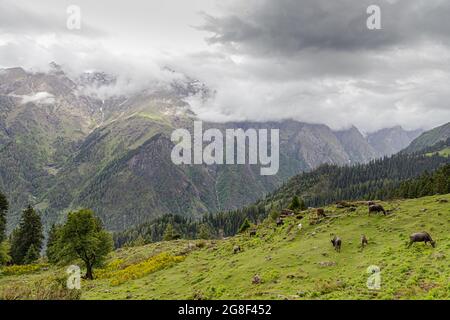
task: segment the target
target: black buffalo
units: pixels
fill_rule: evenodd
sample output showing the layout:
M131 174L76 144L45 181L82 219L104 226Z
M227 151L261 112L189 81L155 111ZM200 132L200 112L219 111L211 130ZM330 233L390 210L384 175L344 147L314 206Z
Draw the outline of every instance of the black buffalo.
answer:
M432 239L429 233L425 232L421 232L419 233L415 233L410 236L410 241L408 247L409 248L413 243L418 242L425 242L426 245L429 241L433 248L436 246L436 242Z
M383 212L384 215L388 215L387 214L386 210L380 205L376 204L374 205L370 205L369 208L369 214L373 212L379 213L377 212Z
M341 248L342 241L339 237L335 236L334 237L331 241L331 242L333 245L333 246L337 252L340 252Z
M368 240L364 234L362 235L361 236L361 247L364 248L367 244L368 246Z
M283 220L281 218L277 218L276 223L277 226L280 226L284 224Z

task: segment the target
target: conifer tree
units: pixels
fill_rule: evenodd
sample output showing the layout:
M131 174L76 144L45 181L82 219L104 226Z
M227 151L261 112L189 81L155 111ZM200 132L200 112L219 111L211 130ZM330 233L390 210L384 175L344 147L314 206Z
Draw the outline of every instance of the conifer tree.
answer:
M163 238L164 241L168 241L175 240L180 238L180 236L175 230L172 224L173 223L169 223L166 228L164 233Z
M26 263L25 258L31 246L34 246L34 251L38 252L38 256L42 246L44 237L43 234L43 229L40 217L32 207L28 206L23 212L19 226L12 235L11 240L11 256L14 264L22 264Z
M2 243L6 238L6 216L8 209L8 203L6 198L0 191L0 243Z
M247 218L246 218L240 227L238 232L241 233L242 233L249 229L251 225L250 224L250 223Z
M39 252L33 244L32 244L27 251L27 252L24 258L24 263L27 264L31 264L38 260L40 256Z
M59 240L61 236L61 233L62 227L57 225L53 224L49 231L48 237L47 244L46 254L49 262L54 264L56 263L60 260L59 253L60 248L59 247Z

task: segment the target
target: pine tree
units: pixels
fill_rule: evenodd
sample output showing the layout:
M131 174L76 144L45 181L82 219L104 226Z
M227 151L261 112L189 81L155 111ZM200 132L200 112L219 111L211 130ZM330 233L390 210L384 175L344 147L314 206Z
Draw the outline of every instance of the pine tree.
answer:
M291 210L295 210L293 211L299 210L301 211L306 210L306 206L304 200L299 198L298 196L294 196L288 208Z
M59 253L60 250L59 245L59 240L61 235L61 231L62 227L54 224L51 226L48 236L46 254L49 262L55 264L60 260Z
M300 208L299 206L300 211L303 211L307 209L305 202L303 199L300 199Z
M42 243L44 238L42 225L40 217L32 207L28 206L23 212L19 226L12 235L11 242L11 254L12 260L14 264L25 264L25 257L32 245L38 253L42 248Z
M249 229L251 225L250 224L250 223L247 218L246 218L240 227L238 231L238 233L242 233Z
M6 238L6 216L8 209L8 203L6 198L0 191L0 243L2 243Z
M300 208L300 201L298 196L294 196L289 206L287 207L291 210L296 210Z
M40 256L39 252L35 247L34 245L31 245L28 250L24 258L24 263L27 264L31 264L38 260Z
M163 240L166 241L170 241L175 239L175 237L176 233L174 228L172 224L170 223L169 223L166 228L163 236Z

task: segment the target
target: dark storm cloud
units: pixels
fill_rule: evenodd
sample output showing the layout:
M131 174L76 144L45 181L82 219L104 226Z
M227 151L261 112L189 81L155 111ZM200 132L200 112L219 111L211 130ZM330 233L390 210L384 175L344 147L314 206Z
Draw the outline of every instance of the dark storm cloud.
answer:
M241 53L249 53L259 55L291 55L307 49L350 50L377 50L388 46L403 45L432 38L441 39L447 41L450 34L450 1L434 0L356 0L280 0L274 1L264 0L244 4L219 17L205 14L205 23L199 28L214 34L206 39L210 44L221 44ZM366 11L370 5L377 5L381 8L382 30L372 31L367 29L366 22L368 15Z
M102 0L76 0L82 11L82 30L70 31L66 29L67 7L73 1L47 0L0 0L0 67L20 66L35 70L46 69L50 61L55 61L75 74L85 70L100 70L117 75L122 81L111 93L133 92L156 83L169 83L173 76L160 71L166 66L206 83L214 94L207 102L201 97L192 97L189 102L200 118L215 121L251 120L256 121L288 119L326 124L336 129L353 125L367 131L398 125L411 129L432 127L450 121L449 93L450 73L450 0L227 0L214 7L214 0L132 0L125 2ZM374 4L381 7L381 30L367 30L367 7Z

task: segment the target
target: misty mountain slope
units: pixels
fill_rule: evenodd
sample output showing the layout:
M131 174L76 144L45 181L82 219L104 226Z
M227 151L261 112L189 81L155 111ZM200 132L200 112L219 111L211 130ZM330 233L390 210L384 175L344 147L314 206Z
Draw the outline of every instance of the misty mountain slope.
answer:
M82 207L90 207L96 210L110 229L117 230L169 213L197 217L204 213L241 208L260 199L296 174L314 169L324 163L342 165L368 161L379 156L356 128L335 132L325 125L303 123L291 120L276 122L203 123L204 130L215 127L224 133L226 129L280 129L280 166L277 176L261 176L259 165L174 166L170 159L170 135L175 128L186 128L192 132L194 116L184 98L197 93L205 97L210 93L203 83L187 78L175 81L171 86L150 88L131 94L102 98L95 92L115 83L115 78L103 73L86 73L72 81L55 63L49 73L31 73L19 68L7 69L0 72L0 187L10 200L11 208L8 219L10 229L16 224L22 208L31 203L42 212L46 224L62 220L67 212Z
M436 144L449 138L450 138L450 122L441 126L428 131L423 133L413 141L412 140L411 144L403 151L409 153L418 152L428 147L431 147Z
M337 131L335 134L341 143L345 151L350 157L351 163L363 163L376 158L382 155L372 147L361 133L356 127L352 126L352 127L346 130Z
M409 131L405 130L400 126L395 126L397 127L382 129L373 133L371 133L366 137L369 143L377 152L378 156L387 155L392 155L404 149L416 138L424 131L422 130L417 130Z
M75 200L75 204L79 204L83 206L92 208L99 213L107 226L111 229L118 229L144 221L148 216L158 216L165 213L174 212L195 217L206 212L207 208L204 203L213 208L215 199L208 191L213 190L214 182L212 178L208 176L205 170L193 168L186 169L175 165L167 160L173 146L172 142L162 135L157 134L138 149L129 152L122 158L109 164L102 172L92 179ZM198 187L188 176L195 175Z
M0 74L0 121L2 145L0 147L0 186L6 191L11 199L11 210L13 224L18 219L17 215L26 203L35 203L36 199L49 185L55 174L82 141L96 125L95 114L90 107L81 101L74 91L74 83L62 74L27 73L21 68L3 70Z

